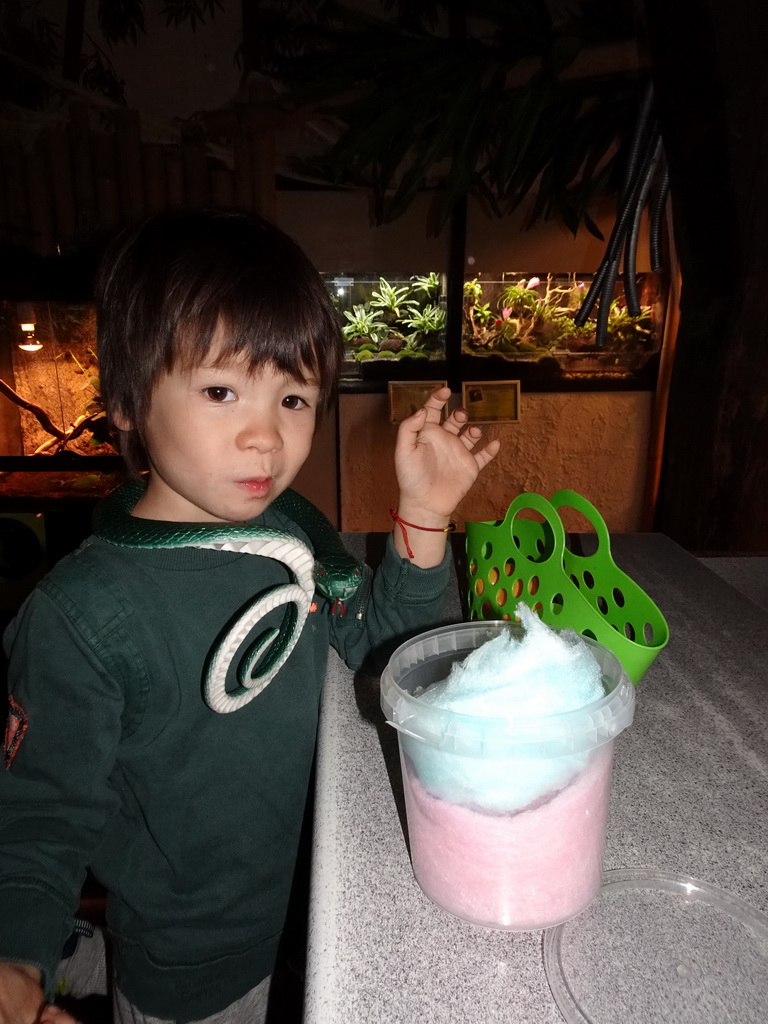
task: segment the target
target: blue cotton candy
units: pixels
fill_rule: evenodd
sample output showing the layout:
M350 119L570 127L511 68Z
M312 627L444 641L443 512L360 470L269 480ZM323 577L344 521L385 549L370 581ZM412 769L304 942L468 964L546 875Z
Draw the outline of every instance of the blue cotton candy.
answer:
M429 687L420 697L423 702L460 713L492 717L524 717L562 713L580 708L603 695L600 669L589 648L575 631L554 631L524 604L520 602L516 611L525 631L520 640L510 629L475 650L462 662L454 665L447 679Z
M587 644L573 630L551 630L522 602L516 611L525 631L521 638L508 630L473 651L463 662L455 664L446 680L430 685L419 697L420 702L460 714L513 720L558 714L580 709L605 695L599 666ZM549 757L544 748L526 747L525 758L479 758L459 755L418 743L409 746L409 756L424 786L435 796L456 803L472 805L498 812L517 810L563 787L586 763L586 754Z

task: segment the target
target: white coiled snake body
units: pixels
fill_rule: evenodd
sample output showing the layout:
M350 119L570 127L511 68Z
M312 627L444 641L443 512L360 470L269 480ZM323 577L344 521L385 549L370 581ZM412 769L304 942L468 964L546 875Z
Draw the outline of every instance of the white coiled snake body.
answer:
M333 526L317 508L294 491L286 490L270 506L294 520L306 533L318 554L290 533L251 525L163 522L132 517L131 512L144 490L139 482L122 485L98 506L94 517L95 534L105 541L122 547L160 549L192 547L269 557L287 566L294 581L269 588L254 599L212 649L205 670L203 689L206 702L215 712L228 713L243 707L269 684L290 655L301 634L316 589L334 601L334 611L355 593L363 579L365 566L346 552ZM225 688L228 671L242 644L257 623L273 609L286 605L286 614L280 628L273 628L247 649L237 669L238 687L229 691Z

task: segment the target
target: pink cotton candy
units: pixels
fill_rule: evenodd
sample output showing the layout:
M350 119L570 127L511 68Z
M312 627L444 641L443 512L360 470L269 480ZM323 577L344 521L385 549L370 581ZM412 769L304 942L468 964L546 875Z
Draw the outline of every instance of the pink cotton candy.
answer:
M584 768L561 791L536 800L525 809L511 813L491 813L434 797L425 790L406 758L402 758L410 847L414 875L427 896L446 910L475 924L515 930L532 930L553 926L576 915L590 903L600 887L605 828L609 797L613 743L595 749Z

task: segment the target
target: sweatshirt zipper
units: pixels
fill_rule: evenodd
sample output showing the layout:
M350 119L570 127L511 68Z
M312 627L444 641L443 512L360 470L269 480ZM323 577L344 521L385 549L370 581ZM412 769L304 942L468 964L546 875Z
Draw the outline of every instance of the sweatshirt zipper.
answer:
M372 584L372 571L368 565L364 564L363 580L357 591L354 614L354 627L360 629L364 628L364 622Z

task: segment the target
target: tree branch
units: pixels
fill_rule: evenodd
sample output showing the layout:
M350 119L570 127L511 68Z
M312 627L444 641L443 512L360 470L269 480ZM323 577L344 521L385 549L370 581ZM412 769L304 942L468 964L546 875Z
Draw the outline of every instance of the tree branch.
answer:
M68 436L67 432L62 430L54 424L46 412L39 406L24 399L17 393L4 381L0 378L0 394L2 394L20 407L33 414L45 430L59 440L65 440Z
M71 428L64 433L63 437L58 439L54 438L42 443L35 451L33 455L43 454L53 447L60 451L71 441L75 439L83 433L94 421L102 416L102 412L98 411L89 415L79 417Z

